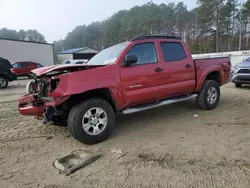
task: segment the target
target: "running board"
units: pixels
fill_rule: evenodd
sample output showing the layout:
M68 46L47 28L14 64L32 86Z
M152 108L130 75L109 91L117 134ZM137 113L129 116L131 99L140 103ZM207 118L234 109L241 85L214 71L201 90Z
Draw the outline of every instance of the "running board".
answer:
M155 108L162 106L168 105L170 104L179 102L191 99L192 98L194 98L198 96L197 94L192 94L194 95L188 95L176 98L168 99L169 100L160 101L155 103L142 106L140 106L132 108L128 108L122 111L122 114L130 114L138 112L143 111L150 109Z

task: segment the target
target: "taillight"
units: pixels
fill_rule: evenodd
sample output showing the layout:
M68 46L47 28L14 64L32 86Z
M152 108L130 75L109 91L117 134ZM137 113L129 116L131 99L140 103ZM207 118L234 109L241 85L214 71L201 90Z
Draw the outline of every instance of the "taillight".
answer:
M14 69L12 68L9 70L13 73L15 73Z
M58 86L60 82L60 79L54 78L52 78L51 81L50 92L54 92Z

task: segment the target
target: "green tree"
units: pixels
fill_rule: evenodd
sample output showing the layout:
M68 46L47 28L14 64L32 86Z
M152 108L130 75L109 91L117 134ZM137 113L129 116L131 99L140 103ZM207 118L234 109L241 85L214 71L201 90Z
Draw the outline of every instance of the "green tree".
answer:
M145 4L141 6L136 6L128 10L123 10L119 11L110 17L101 22L95 22L89 25L77 26L73 31L69 32L65 39L59 42L59 46L63 46L66 49L87 46L98 49L102 49L103 47L124 41L127 41L138 35L156 34L173 35L177 35L183 37L191 47L193 53L206 53L220 51L238 50L239 42L239 31L242 31L243 38L246 37L245 44L241 45L244 49L248 48L249 29L250 13L250 0L249 0L243 5L242 16L242 24L240 24L239 7L238 0L197 0L198 6L192 10L189 11L183 2L163 4L158 5L151 2ZM56 49L61 49L61 47Z
M18 36L19 34L19 39L22 40L27 40L27 36L26 31L25 31L21 29L20 31L19 29Z
M26 33L28 40L34 42L39 42L46 43L46 41L44 35L43 35L36 30L27 30Z
M6 28L4 28L0 30L0 37L3 38L17 40L19 39L19 35L18 35L17 31L8 29Z

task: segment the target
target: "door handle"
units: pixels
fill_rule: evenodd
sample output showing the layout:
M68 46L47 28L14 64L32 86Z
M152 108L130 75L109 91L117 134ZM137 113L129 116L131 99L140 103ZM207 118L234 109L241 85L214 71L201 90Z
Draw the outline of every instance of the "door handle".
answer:
M193 66L189 64L185 64L187 65L184 67L189 68L191 68Z
M156 72L162 72L164 70L160 68L156 68L155 71Z

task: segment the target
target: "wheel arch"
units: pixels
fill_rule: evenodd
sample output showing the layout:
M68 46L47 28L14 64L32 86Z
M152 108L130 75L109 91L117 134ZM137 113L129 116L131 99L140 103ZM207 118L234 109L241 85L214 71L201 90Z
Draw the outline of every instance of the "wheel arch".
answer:
M99 89L94 89L86 91L82 93L71 95L69 99L65 102L68 103L69 103L71 107L80 103L81 102L85 101L92 98L100 98L106 100L112 107L114 111L115 112L119 112L119 109L114 96L111 90L112 89L106 88L97 88Z
M210 72L206 77L204 81L207 80L212 80L216 81L220 86L222 81L221 80L221 73L218 71L212 71L214 72Z
M222 82L224 74L222 70L219 69L219 67L214 67L214 68L209 70L205 72L205 71L200 75L198 77L197 82L197 86L195 91L198 92L201 90L206 80L213 80L217 82L221 87L222 83Z
M8 76L9 75L3 72L0 72L0 77L4 77L8 79L8 81L10 81L10 77Z

